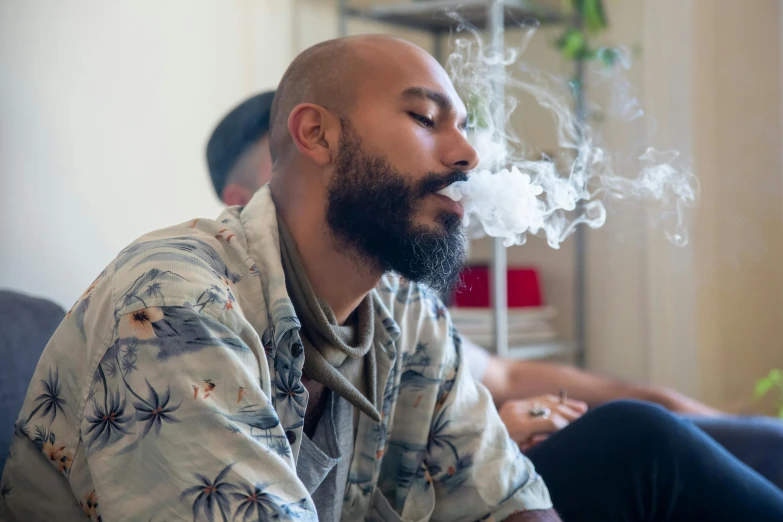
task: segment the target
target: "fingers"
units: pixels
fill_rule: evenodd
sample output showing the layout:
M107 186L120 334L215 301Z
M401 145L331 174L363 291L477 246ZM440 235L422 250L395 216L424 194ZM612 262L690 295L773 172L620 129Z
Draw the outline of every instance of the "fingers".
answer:
M507 401L500 407L499 412L501 419L505 425L512 439L522 446L531 444L531 437L539 436L545 438L550 434L559 431L582 416L586 407L579 401L565 401L561 404L559 398L552 395L548 395L525 400ZM549 408L549 417L531 417L531 410L537 406Z
M509 417L529 417L531 409L536 405L540 405L549 408L551 414L559 414L570 422L575 420L582 416L587 407L580 406L584 404L574 400L574 406L568 403L564 404L559 404L559 398L549 395L526 400L507 401L500 407L501 418L506 422Z
M566 399L564 404L568 406L574 410L579 412L582 414L586 413L588 409L588 405L585 402L571 399Z
M548 439L550 435L560 430L569 424L569 421L558 414L554 414L547 418L534 418L526 420L524 430L525 435L522 437L511 437L519 446L521 451L525 452L527 450Z
M581 417L583 413L575 410L566 405L555 405L551 407L552 412L556 412L570 422L574 421Z
M528 422L528 428L532 435L550 434L560 430L569 424L569 421L563 416L557 413L553 413L547 418L531 418Z
M566 400L561 404L559 397L552 395L546 395L535 399L534 402L541 404L549 408L553 413L556 412L560 414L568 420L573 421L582 416L587 411L587 406L580 401Z
M528 442L533 435L540 434L547 434L555 432L569 424L569 420L559 413L555 411L550 411L549 417L530 417L530 404L526 404L526 401L508 401L500 408L499 412L501 419L505 425L511 438L519 444L524 444Z
M583 415L588 410L588 406L585 402L568 398L566 398L561 402L561 398L553 394L549 394L539 398L548 401L546 402L561 404L565 405L574 410L582 413Z

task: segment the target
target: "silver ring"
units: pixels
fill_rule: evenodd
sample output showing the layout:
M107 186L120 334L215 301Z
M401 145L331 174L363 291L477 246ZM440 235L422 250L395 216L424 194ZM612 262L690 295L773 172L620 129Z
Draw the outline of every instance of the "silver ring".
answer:
M529 411L529 416L531 417L548 419L551 414L551 410L547 407L537 403L535 403Z

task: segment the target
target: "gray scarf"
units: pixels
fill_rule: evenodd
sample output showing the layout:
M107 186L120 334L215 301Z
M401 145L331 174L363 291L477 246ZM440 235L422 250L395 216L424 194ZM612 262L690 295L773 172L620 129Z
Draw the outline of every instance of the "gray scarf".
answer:
M288 228L278 215L278 225L280 236L281 258L286 280L286 286L301 325L300 335L306 354L302 373L344 398L375 421L380 421L380 414L376 406L376 365L375 350L371 349L374 337L374 311L372 293L368 294L349 318L345 326L339 325L330 306L316 295L307 277L294 240Z

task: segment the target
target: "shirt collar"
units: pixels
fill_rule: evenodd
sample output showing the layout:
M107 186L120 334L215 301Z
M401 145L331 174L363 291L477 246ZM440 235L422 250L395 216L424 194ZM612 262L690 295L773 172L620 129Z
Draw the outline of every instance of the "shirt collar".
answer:
M285 276L282 264L276 208L268 184L258 191L240 213L240 222L247 240L247 252L258 268L263 296L270 322L273 327L275 346L285 334L292 329L299 329L300 324L285 285Z
M293 328L300 329L300 324L285 285L285 275L282 264L279 234L276 209L269 186L265 185L258 191L240 213L240 222L247 240L248 253L257 266L263 282L262 286L270 321L274 328L276 345L285 333ZM393 310L389 310L384 304L376 304L376 316L391 341L396 342L400 335L400 329L394 318ZM383 277L374 292L397 292L399 285L399 277L391 274ZM376 298L375 303L387 300Z

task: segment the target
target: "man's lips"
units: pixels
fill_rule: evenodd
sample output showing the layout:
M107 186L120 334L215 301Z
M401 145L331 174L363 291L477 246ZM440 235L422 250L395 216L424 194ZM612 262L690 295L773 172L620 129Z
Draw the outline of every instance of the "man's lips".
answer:
M429 175L426 181L421 185L419 195L423 197L432 193L436 193L444 189L457 182L466 182L469 176L464 172L459 171L455 171L445 175L437 175L433 174Z
M457 202L446 196L439 194L434 194L443 205L451 212L455 214L462 220L464 216L464 209L461 203Z

